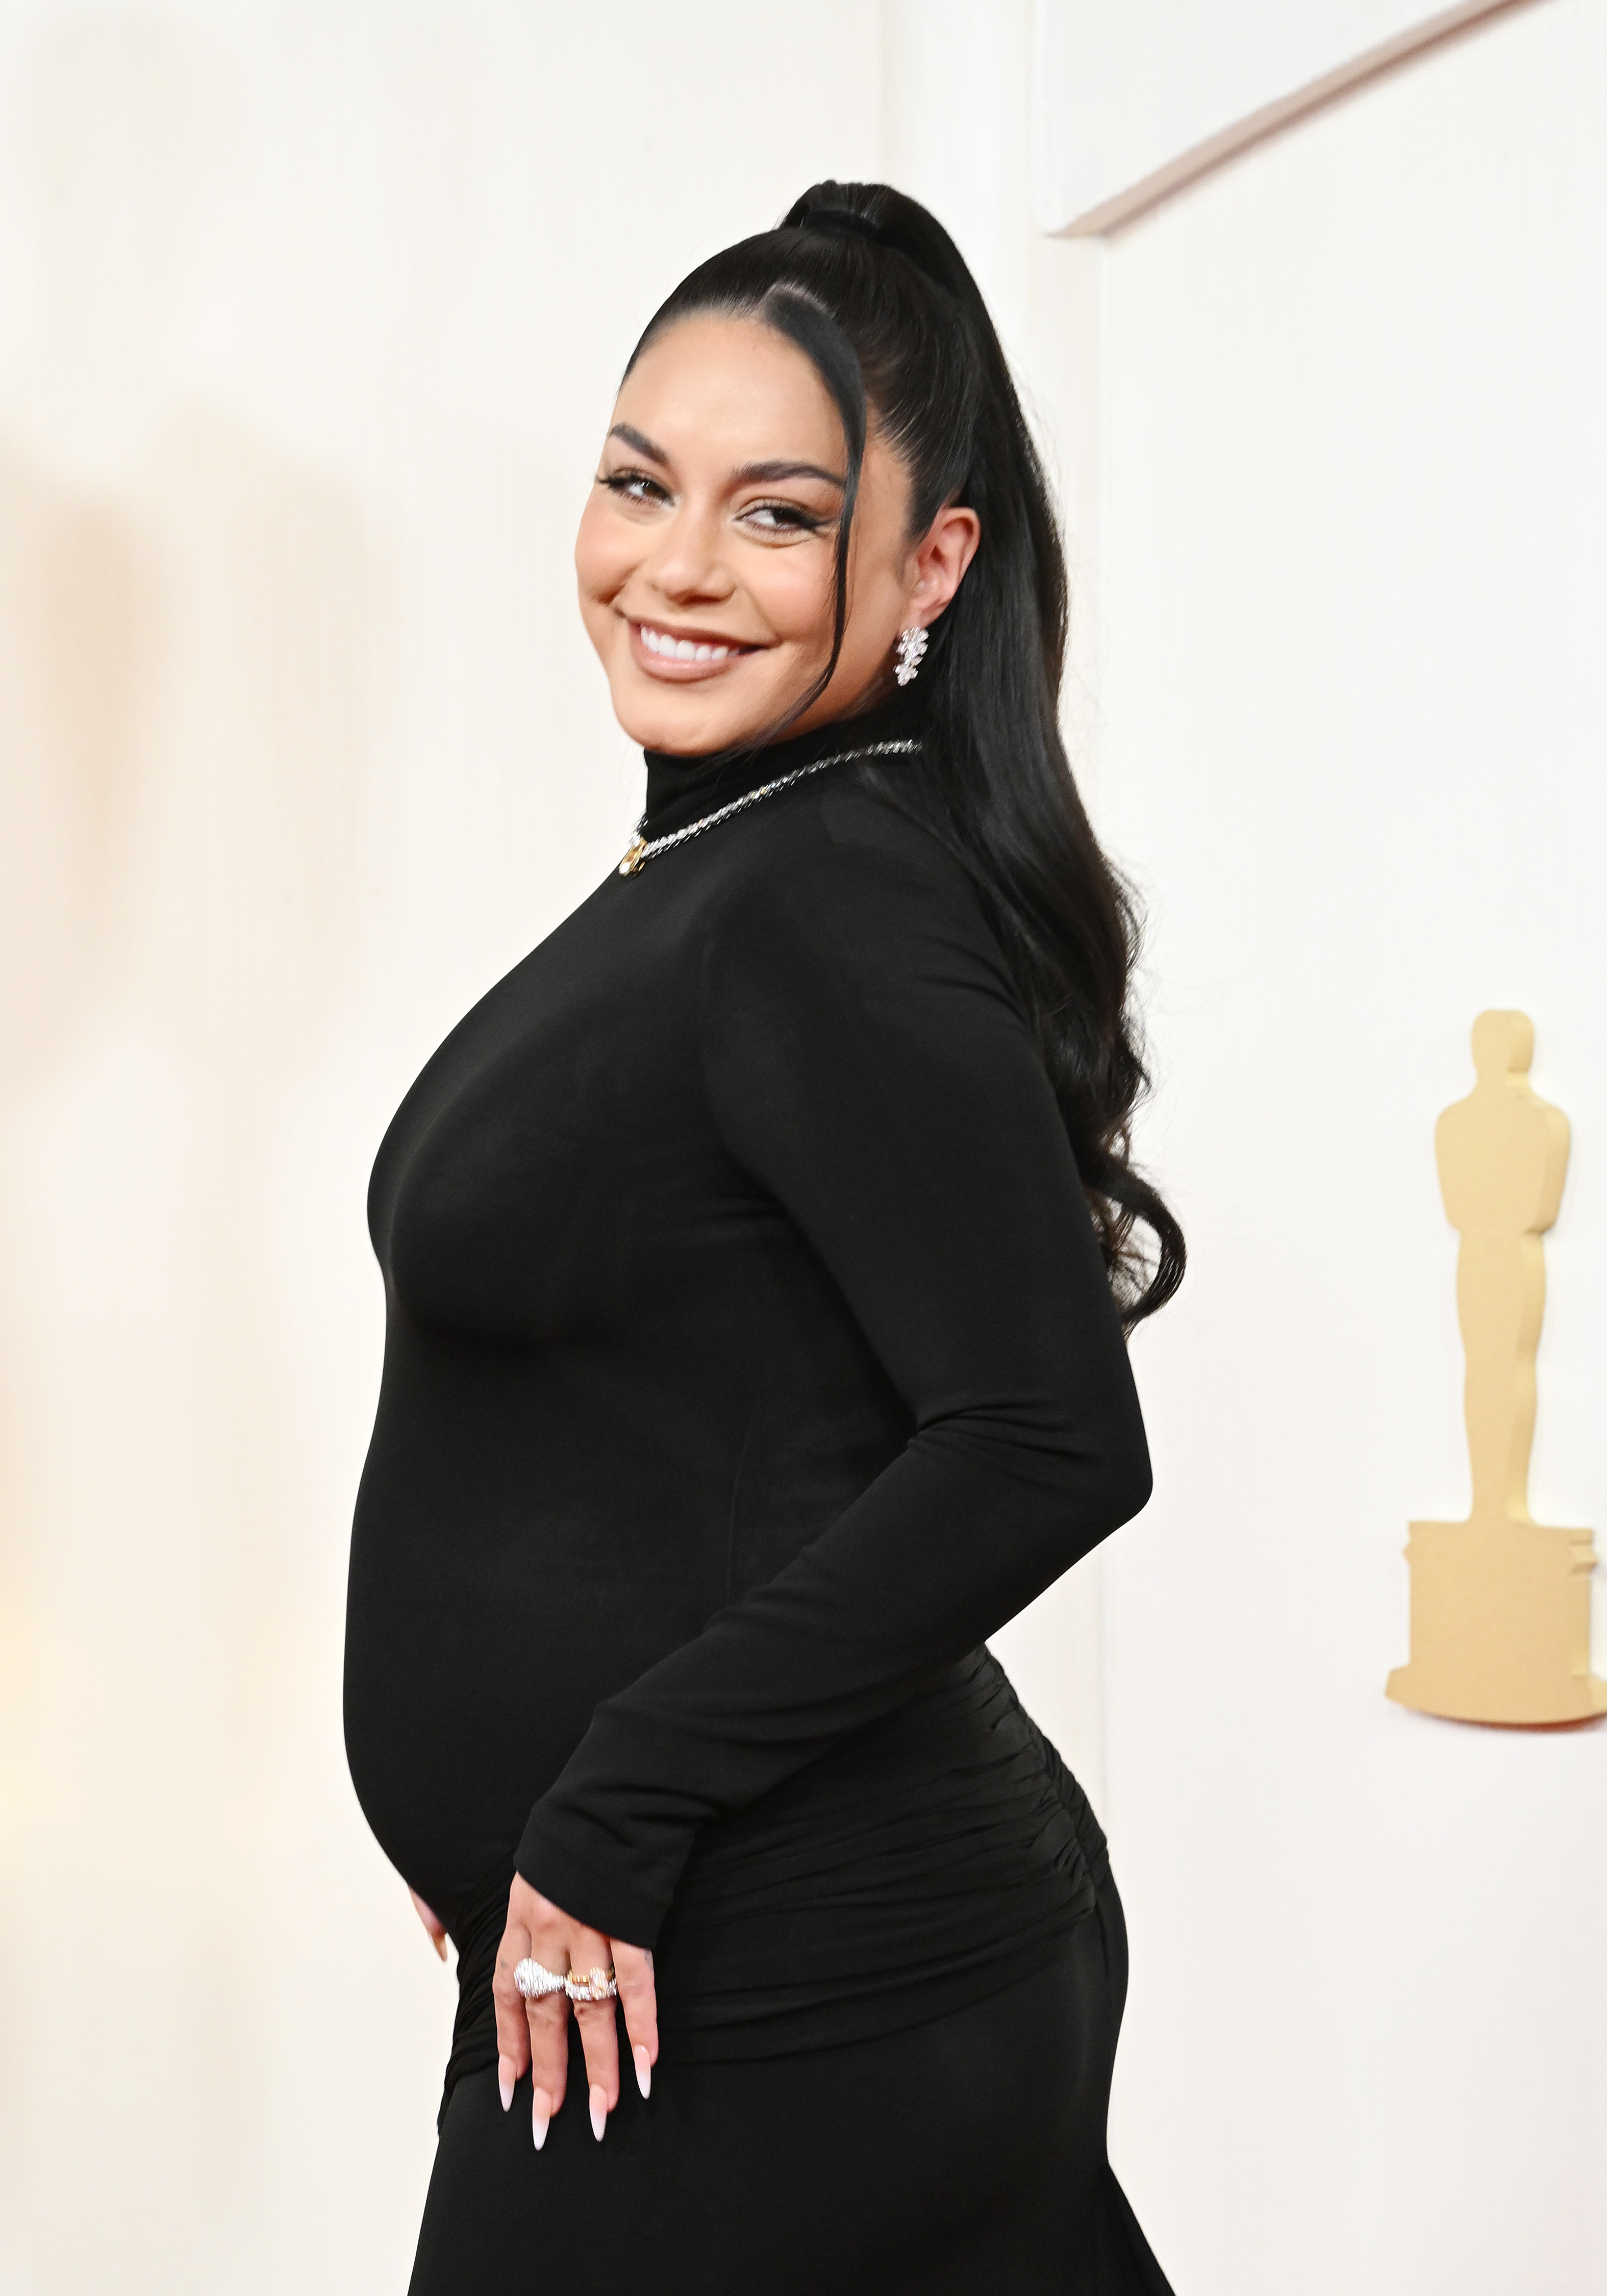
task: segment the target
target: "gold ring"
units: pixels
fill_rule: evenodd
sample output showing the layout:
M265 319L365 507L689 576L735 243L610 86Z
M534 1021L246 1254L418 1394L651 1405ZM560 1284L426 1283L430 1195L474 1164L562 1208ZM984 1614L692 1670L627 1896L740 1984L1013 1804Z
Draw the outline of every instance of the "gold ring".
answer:
M570 2002L578 2004L599 2002L618 1997L618 1985L613 1969L611 1965L605 1969L598 1966L581 1975L571 1970L566 1980L566 1989Z

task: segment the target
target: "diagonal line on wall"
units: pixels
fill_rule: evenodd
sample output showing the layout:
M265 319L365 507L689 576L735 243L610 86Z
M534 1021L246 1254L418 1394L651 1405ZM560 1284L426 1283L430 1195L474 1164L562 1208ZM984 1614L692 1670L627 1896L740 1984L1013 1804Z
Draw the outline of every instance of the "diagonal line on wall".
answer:
M1268 141L1408 63L1498 17L1534 4L1536 0L1462 0L1462 4L1447 9L1250 113L1062 226L1053 236L1070 239L1114 234L1256 146Z

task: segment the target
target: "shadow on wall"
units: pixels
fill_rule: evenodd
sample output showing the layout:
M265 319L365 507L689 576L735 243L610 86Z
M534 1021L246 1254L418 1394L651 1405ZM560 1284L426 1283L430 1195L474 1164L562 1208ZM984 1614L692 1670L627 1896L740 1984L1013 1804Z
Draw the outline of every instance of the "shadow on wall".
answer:
M361 803L367 588L361 522L354 504L221 410L184 403L169 382L164 357L184 211L185 82L155 29L91 19L53 32L40 46L34 116L40 324L0 392L0 636L5 649L6 848L20 875L5 908L22 962L22 997L5 1013L7 1071L53 1066L81 1009L117 981L119 999L146 1005L166 1037L218 1074L291 1067L316 1050L331 980L350 955L342 924Z
M371 587L363 522L355 504L224 411L187 402L167 362L195 110L181 62L152 27L93 17L51 29L37 45L30 116L39 293L36 328L0 386L0 1675L9 1679L3 1882L9 1934L0 2001L9 2244L46 2211L93 2065L96 2125L123 2133L101 2153L95 2208L54 2212L49 2285L190 2285L184 2254L258 2133L249 2006L223 2019L223 1959L266 1952L269 1915L240 1810L269 1797L283 1729L262 1688L282 1660L284 1606L297 1593L293 1330L274 1260L275 1130L283 1101L324 1051L353 965L352 891L364 824ZM138 1980L119 1988L116 2045L107 2050L104 1999L74 1979L108 1949L106 1875L119 1875L117 1956ZM0 2278L35 2284L22 2250L0 2258Z

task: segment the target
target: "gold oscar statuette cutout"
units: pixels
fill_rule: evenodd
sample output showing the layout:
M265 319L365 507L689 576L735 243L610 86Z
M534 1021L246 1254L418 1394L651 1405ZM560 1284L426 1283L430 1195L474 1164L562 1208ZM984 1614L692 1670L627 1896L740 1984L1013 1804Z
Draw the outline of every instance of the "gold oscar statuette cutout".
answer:
M1441 1717L1497 1726L1546 1726L1587 1719L1607 1711L1607 1685L1589 1672L1590 1584L1595 1558L1591 1531L1537 1525L1528 1507L1528 1476L1536 1410L1536 1353L1546 1298L1542 1235L1555 1222L1570 1145L1567 1117L1536 1095L1527 1079L1534 1045L1531 1021L1519 1012L1486 1011L1472 1026L1475 1090L1439 1115L1435 1149L1445 1210L1460 1236L1456 1297L1466 1362L1465 1414L1473 1490L1468 1521L1410 1524L1410 1663L1390 1673L1387 1695L1406 1706Z

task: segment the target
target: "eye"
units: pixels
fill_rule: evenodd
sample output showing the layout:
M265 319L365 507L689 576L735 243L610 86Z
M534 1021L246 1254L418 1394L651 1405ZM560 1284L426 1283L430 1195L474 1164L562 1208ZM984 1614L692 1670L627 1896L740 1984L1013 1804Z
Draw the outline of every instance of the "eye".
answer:
M618 499L646 506L655 505L669 501L668 491L660 482L641 471L626 470L602 475L597 482L606 488Z
M765 533L816 533L829 524L830 521L792 503L771 501L748 504L740 514L742 522Z

